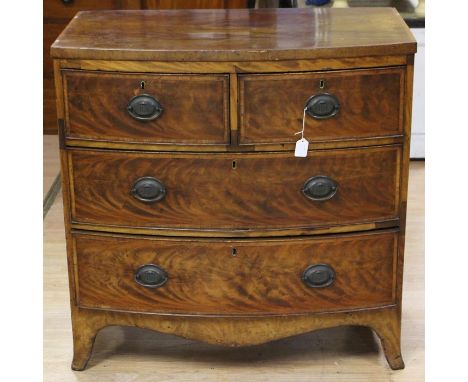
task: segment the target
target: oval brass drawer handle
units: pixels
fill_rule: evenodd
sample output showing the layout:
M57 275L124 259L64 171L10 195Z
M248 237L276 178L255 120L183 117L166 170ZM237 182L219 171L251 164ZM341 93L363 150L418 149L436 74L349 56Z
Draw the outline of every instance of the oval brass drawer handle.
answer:
M312 200L318 201L322 201L330 199L335 195L338 189L338 184L332 179L326 176L315 176L308 179L304 184L302 191L304 195L308 198Z
M130 101L127 107L128 113L134 118L140 121L151 121L161 116L163 109L159 101L152 96L147 94L143 94L134 97Z
M135 281L139 284L146 287L153 288L157 288L162 286L168 281L168 276L166 272L160 267L156 265L152 264L145 264L137 269L135 273Z
M306 108L306 113L311 117L317 119L327 119L332 117L336 115L340 109L340 105L338 99L333 95L326 93L321 93L323 94L318 94L311 97L307 100L305 108Z
M305 269L302 275L302 280L308 287L315 288L321 288L329 286L335 281L335 273L334 269L330 266L326 264L318 264L314 265L311 265Z
M161 200L165 197L166 191L165 187L163 183L157 179L152 177L142 177L137 180L134 184L131 191L132 195L137 199L144 202L156 202Z

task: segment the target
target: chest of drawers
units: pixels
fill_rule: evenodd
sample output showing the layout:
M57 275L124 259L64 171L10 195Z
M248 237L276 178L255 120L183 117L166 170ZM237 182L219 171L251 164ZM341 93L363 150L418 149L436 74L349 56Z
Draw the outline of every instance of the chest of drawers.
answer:
M389 364L394 370L404 366L400 351L401 304L413 66L416 43L397 11L389 8L282 10L114 11L79 13L51 47L55 71L74 349L73 370L85 369L98 330L109 325L135 326L228 346L250 345L342 324L368 326L378 334ZM310 143L307 157L294 157L295 143L304 124L304 136Z

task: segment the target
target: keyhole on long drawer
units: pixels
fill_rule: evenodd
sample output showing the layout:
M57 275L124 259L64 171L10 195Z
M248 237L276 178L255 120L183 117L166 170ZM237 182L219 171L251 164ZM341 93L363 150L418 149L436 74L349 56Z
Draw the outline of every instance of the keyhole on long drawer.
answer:
M231 256L232 255L234 257L238 256L237 255L237 249L236 248L232 248Z
M325 79L324 81L323 79L319 81L319 88L322 89L325 87Z
M232 163L232 169L236 169L237 168L237 164L236 160L233 160Z
M141 81L140 83L140 87L141 89L145 89L145 84L146 86L145 81Z

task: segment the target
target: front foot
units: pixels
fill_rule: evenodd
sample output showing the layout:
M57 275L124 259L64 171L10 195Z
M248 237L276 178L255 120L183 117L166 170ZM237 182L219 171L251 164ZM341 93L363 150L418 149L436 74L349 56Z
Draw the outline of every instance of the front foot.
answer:
M380 339L383 350L387 361L389 365L392 370L397 370L404 369L405 365L401 354L400 333L400 327L399 320L395 318L391 318L388 320L373 326L373 329L376 333Z
M85 369L88 362L90 358L95 339L98 331L99 330L87 325L83 321L79 321L74 323L73 332L73 343L74 353L72 362L71 366L72 370L81 371Z
M386 339L381 337L381 342L385 355L387 361L389 365L392 370L397 370L404 369L405 365L402 357L400 347L400 343L393 343Z

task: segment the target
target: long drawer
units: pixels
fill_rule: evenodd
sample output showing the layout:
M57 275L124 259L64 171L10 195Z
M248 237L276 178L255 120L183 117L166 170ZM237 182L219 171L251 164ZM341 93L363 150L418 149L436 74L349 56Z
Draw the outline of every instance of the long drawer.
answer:
M339 150L311 151L307 158L295 158L292 153L195 154L183 153L142 153L115 151L69 150L72 211L73 223L102 225L110 227L163 229L213 231L268 231L345 225L397 219L399 206L399 170L402 146L393 146Z
M159 238L100 235L77 233L73 235L76 262L78 303L79 307L155 313L208 314L224 315L239 314L288 314L346 310L375 307L394 303L394 274L397 252L397 233L393 231L384 232L309 238L264 240L165 239Z

